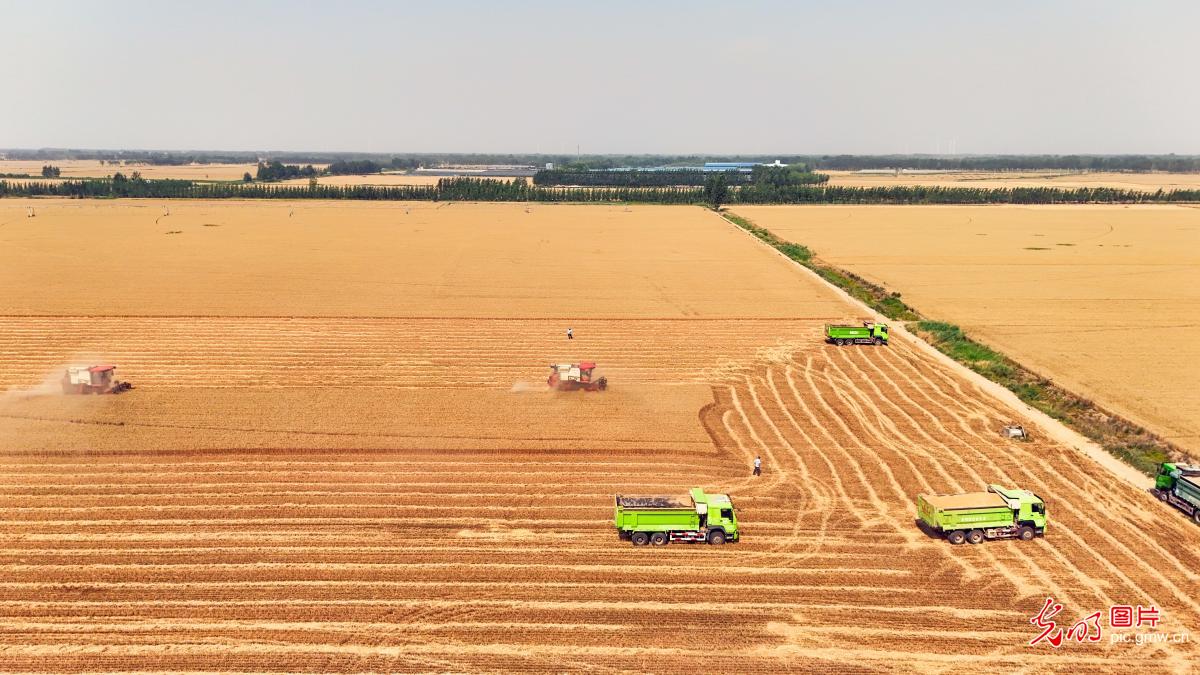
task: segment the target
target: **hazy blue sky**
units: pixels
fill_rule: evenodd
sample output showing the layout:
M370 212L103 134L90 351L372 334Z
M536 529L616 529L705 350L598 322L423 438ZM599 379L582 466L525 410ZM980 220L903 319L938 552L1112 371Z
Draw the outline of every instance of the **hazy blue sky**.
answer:
M1200 2L1172 2L841 2L660 2L609 0L602 2L228 2L14 2L0 1L0 147L59 147L406 151L620 152L867 153L906 152L1200 153Z

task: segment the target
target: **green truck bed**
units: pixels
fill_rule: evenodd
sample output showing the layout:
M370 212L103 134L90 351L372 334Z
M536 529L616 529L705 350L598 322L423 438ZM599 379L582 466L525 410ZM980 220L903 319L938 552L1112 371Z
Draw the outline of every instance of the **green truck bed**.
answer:
M700 517L695 508L672 498L662 497L624 497L617 494L616 499L614 522L618 529L657 531L698 529Z

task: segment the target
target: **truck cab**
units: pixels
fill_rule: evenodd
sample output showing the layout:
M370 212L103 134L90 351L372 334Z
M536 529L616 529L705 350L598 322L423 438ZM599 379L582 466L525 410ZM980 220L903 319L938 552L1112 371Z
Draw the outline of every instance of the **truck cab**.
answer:
M701 488L692 488L689 493L701 517L700 522L701 528L710 532L715 531L723 532L727 541L736 541L739 537L738 526L735 509L729 496L725 494L705 494Z
M1169 462L1165 462L1160 465L1160 469L1155 479L1155 488L1159 490L1170 490L1174 488L1179 478L1184 477L1190 477L1200 478L1200 467L1196 467Z
M1017 489L1007 489L997 485L989 485L987 489L1000 495L1014 512L1014 518L1018 524L1025 523L1030 525L1039 531L1044 531L1046 524L1046 509L1044 501L1032 491Z
M880 338L886 342L888 339L888 325L884 324L868 322L864 322L864 325L871 330L872 338Z

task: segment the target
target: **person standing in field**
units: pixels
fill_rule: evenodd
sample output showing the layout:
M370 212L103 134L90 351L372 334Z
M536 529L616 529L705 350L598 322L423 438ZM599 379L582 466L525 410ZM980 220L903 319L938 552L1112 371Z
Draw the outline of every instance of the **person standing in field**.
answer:
M573 329L569 327L566 331L566 335L567 339L573 339Z
M753 462L753 476L761 476L761 464L762 464L760 456L756 456Z

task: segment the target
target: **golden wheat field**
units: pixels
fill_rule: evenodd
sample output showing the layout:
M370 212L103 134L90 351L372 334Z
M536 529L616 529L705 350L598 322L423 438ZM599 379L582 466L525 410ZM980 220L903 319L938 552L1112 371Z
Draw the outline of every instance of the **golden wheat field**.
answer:
M844 312L840 302L816 291L820 284L777 265L760 265L763 253L746 247L739 233L726 227L696 227L697 222L720 219L687 207L575 207L440 203L226 202L12 200L0 202L0 235L7 245L0 255L0 286L14 290L0 299L0 314L282 316L533 318L577 319L619 317L827 317Z
M955 323L1041 373L1193 451L1200 451L1200 393L1192 383L1200 376L1200 342L1192 339L1200 312L1200 210L1187 206L1144 206L824 207L740 207L736 210L787 239L810 245L821 258L902 293L904 298L929 316Z
M1200 174L1038 171L990 172L986 171L882 173L849 171L821 170L830 175L829 185L865 187L884 187L898 185L915 185L941 187L957 187L986 189L1026 187L1043 187L1067 189L1100 187L1151 192L1161 189L1165 191L1180 189L1194 190L1200 188Z
M998 427L1019 416L957 371L900 336L888 347L837 348L822 343L822 323L861 317L861 310L710 211L685 207L229 202L37 201L35 218L15 199L0 206L0 463L0 662L13 671L608 671L741 672L1037 671L1188 672L1200 664L1200 528L1078 452L1036 432L1028 444L1001 439ZM914 526L916 493L973 490L994 482L1030 488L1045 498L1053 520L1045 538L953 547ZM636 548L618 540L611 525L613 493L679 493L693 486L733 495L745 535L738 545ZM1049 595L1064 603L1063 623L1116 604L1155 605L1163 614L1158 629L1194 638L1171 644L1100 643L1027 646L1038 632L1029 622ZM116 397L54 394L57 371L68 362L112 361L137 388ZM607 392L548 392L544 383L549 363L594 358L611 382ZM755 454L765 461L761 478L748 475Z
M0 160L0 173L22 173L37 177L41 176L42 167L48 164L61 169L61 178L97 178L110 177L118 171L128 175L136 170L146 179L228 180L240 180L247 171L254 175L257 168L256 164L212 164L156 165L133 162L116 165L107 162L102 164L97 160Z

